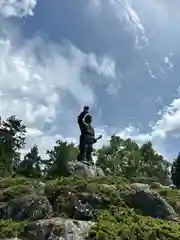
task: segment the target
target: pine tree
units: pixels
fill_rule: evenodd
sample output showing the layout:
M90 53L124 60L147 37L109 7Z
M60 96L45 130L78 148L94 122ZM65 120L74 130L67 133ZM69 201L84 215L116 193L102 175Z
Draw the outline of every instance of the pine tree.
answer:
M171 179L173 183L176 187L180 187L180 153L179 153L177 158L174 160L171 170Z
M3 121L1 121L0 130L0 172L1 176L12 174L13 171L18 159L19 154L19 150L24 147L25 143L25 139L26 129L25 125L21 122L23 121L18 119L14 116L12 116Z
M64 142L60 140L58 140L57 139L56 144L53 148L53 150L47 151L47 153L49 157L49 159L43 162L45 166L45 169L46 175L54 178L56 177L65 176L65 177L69 176L68 162L72 161L76 159L77 159L77 155L78 151L74 144L72 143Z
M24 159L19 165L19 167L17 167L16 172L17 174L22 175L26 177L33 178L37 178L41 177L41 170L40 166L42 161L40 156L39 155L38 145L34 145L30 150L24 157Z

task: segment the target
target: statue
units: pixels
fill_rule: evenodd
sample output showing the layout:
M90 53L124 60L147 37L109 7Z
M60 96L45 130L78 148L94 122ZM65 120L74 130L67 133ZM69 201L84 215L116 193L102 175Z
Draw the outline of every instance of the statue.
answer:
M86 161L90 163L92 163L92 158L93 144L97 142L98 139L102 138L101 134L98 138L95 138L95 134L94 129L91 124L92 120L92 116L89 113L89 107L87 106L85 106L83 110L79 115L78 118L78 122L81 133L79 143L79 150L78 161Z

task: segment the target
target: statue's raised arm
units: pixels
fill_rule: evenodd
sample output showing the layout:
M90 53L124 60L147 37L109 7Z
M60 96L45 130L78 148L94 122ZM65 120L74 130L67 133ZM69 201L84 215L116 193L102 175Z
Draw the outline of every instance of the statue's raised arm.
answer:
M83 110L78 116L77 122L78 122L79 127L81 131L81 135L82 133L83 129L82 131L83 128L85 115L86 116L87 115L89 111L89 107L87 106L85 106Z

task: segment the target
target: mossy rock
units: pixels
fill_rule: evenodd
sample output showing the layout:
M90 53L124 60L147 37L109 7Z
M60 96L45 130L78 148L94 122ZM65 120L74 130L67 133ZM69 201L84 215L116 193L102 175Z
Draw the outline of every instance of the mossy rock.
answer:
M11 200L14 199L18 198L22 196L27 195L35 194L35 187L34 189L33 185L23 185L17 184L19 185L14 185L4 189L1 193L0 196L0 202L6 202Z
M33 179L22 178L24 177L20 177L18 178L9 178L1 179L0 182L0 189L4 189L12 186L19 185L24 185L29 184L30 181L31 185L33 181L31 180Z
M11 210L17 203L16 199L21 199L23 195L35 193L31 199L26 202L24 206L25 212L25 217L22 219L35 220L41 218L47 218L52 213L51 208L52 205L54 211L53 215L54 217L55 211L58 216L69 217L74 217L72 213L71 214L72 201L79 199L85 198L85 196L98 196L102 201L100 207L94 210L93 221L97 223L92 227L89 240L95 239L95 235L97 240L160 240L180 240L180 227L174 222L160 220L142 216L133 209L130 209L124 202L123 197L125 193L131 193L133 189L130 183L142 182L150 185L150 187L159 193L169 204L173 206L176 212L180 213L180 190L161 188L150 179L145 179L141 181L138 179L128 180L118 177L100 177L90 178L70 177L68 178L62 178L45 182L44 191L44 196L37 196L41 187L37 180L21 178L6 179L0 181L0 188L4 191L3 196L3 201L8 201L9 206L8 210ZM0 221L0 239L19 236L21 238L21 232L23 232L25 224L24 222ZM16 211L14 212L11 217L16 215ZM22 206L21 200L19 206ZM15 207L16 210L19 208Z
M10 201L0 209L0 214L2 219L11 219L16 221L31 220L37 220L45 218L52 216L52 208L48 200L45 196L29 195L27 195Z
M125 205L121 197L121 193L122 194L125 192L131 191L131 187L125 182L118 178L116 182L115 179L111 178L103 178L89 179L77 178L73 177L75 178L67 178L69 179L64 178L54 181L49 181L46 187L45 194L48 198L50 202L53 207L54 211L58 211L57 208L57 203L59 204L59 208L62 212L62 205L67 210L72 203L72 200L79 196L81 192L82 193L86 193L95 194L100 196L104 204L102 205L102 209L107 209L111 206L116 205L120 206L125 206ZM108 185L112 187L107 187Z
M0 220L0 239L15 238L21 235L21 234L24 230L24 229L27 224L28 223L24 221L22 222L17 222L10 220Z

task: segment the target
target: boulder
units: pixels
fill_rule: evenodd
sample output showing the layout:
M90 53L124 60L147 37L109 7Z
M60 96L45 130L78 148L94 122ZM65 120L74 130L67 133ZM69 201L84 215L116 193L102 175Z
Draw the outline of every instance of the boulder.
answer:
M124 194L123 194L122 198L123 196L124 201L128 206L137 210L140 210L142 215L154 217L154 218L167 219L167 220L175 216L175 212L173 208L168 204L166 200L161 197L158 193L148 189L142 190L141 189L139 190L134 191Z
M60 218L50 218L52 219L47 219L38 221L34 223L28 224L25 228L23 233L22 234L23 237L30 240L68 240L66 239L71 240L83 240L87 239L90 229L93 224L93 222L87 221L80 221L68 219Z
M34 183L34 187L37 195L42 196L43 196L45 192L45 188L46 184L43 182L39 181L35 181Z
M68 195L68 200L64 201L64 198L61 196L58 197L53 207L56 213L57 211L58 215L63 213L70 218L72 218L78 220L90 220L93 218L94 210L102 208L103 202L103 200L96 194L83 192L78 194L77 195L71 192L69 192Z
M27 196L25 196L9 201L10 202L0 204L0 218L3 219L10 219L20 221L28 219L29 220L36 220L49 217L52 213L52 208L48 201L47 197L43 196L31 195Z
M27 185L29 184L23 185L18 184L18 185L11 186L4 189L0 192L0 202L7 202L13 199L16 199L26 195L31 195L36 194L36 191L33 185Z
M74 200L73 210L74 208L74 215L73 217L78 220L89 220L93 219L93 210L101 208L103 203L102 199L98 195L90 193L82 193L78 195L78 198L75 202Z
M102 169L93 164L89 164L84 162L85 163L81 162L76 162L78 161L69 163L69 168L72 176L73 175L74 175L82 177L94 177L99 176L103 177L104 175L104 173Z

